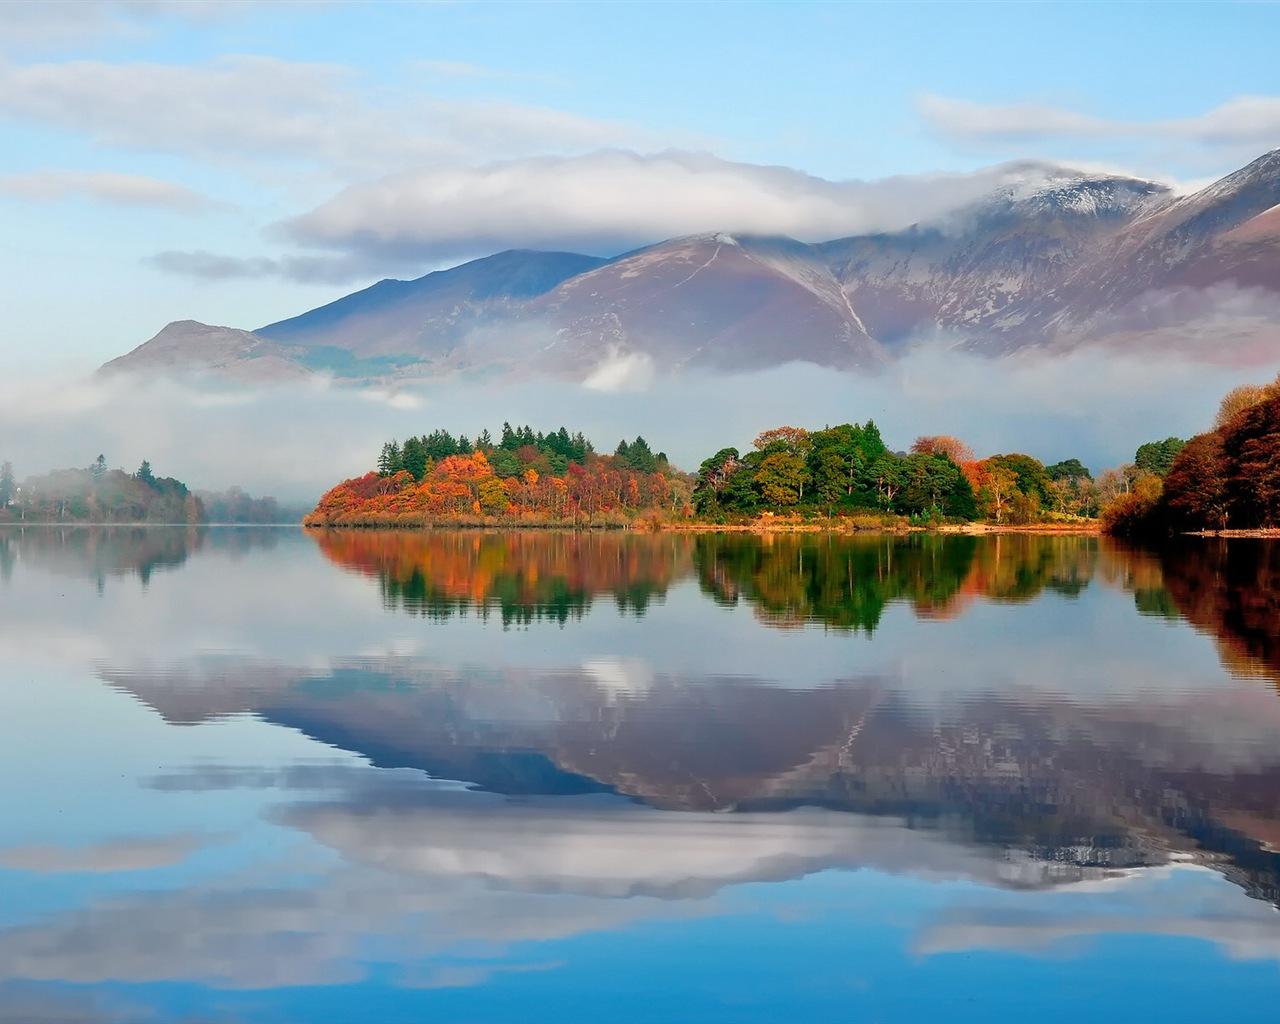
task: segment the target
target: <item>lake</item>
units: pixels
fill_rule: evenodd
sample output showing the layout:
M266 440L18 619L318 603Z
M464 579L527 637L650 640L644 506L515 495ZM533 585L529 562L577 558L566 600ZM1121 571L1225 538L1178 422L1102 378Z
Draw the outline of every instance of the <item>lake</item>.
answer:
M1089 537L637 535L39 527L0 532L0 1022L714 1022L1035 1020L1275 1021L1280 984L1280 546L1267 541L1188 541L1157 556Z

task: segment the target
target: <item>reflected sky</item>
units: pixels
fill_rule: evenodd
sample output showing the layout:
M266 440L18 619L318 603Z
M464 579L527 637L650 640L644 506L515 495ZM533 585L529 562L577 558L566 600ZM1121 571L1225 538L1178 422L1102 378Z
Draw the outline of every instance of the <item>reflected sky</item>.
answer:
M979 1019L998 1011L1066 1021L1091 1012L1160 1014L1167 1020L1270 1020L1280 978L1280 707L1265 610L1276 549L1256 546L1247 558L1215 545L1152 556L1086 538L752 538L535 535L309 535L297 530L60 531L0 530L0 757L11 783L0 795L0 1021L841 1020Z

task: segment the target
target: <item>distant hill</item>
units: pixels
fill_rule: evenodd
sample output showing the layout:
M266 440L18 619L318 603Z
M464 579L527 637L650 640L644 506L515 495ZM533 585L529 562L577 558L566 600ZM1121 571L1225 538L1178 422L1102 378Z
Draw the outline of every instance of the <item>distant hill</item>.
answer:
M891 233L844 238L818 244L721 233L668 240L609 260L571 253L510 250L408 282L387 280L295 317L248 332L181 321L102 369L157 374L214 374L242 381L270 381L322 373L354 381L381 381L528 369L583 380L613 359L638 358L660 371L684 368L753 369L800 361L849 371L883 366L915 339L938 336L974 352L995 355L1030 349L1060 352L1088 343L1217 358L1228 341L1246 351L1280 354L1280 149L1192 195L1178 196L1158 182L1028 163L1011 169L1008 184L939 221Z

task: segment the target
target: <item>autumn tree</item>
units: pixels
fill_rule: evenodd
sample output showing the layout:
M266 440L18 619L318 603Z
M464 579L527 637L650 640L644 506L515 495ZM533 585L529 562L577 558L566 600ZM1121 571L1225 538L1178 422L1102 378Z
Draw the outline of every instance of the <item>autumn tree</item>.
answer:
M783 426L763 431L752 441L753 447L760 451L776 447L792 455L804 455L810 447L808 430L790 426Z
M1222 428L1238 414L1266 399L1266 390L1262 386L1251 384L1245 384L1237 387L1228 392L1221 401L1214 423L1215 429Z
M937 455L944 455L957 465L975 461L975 457L971 448L960 439L947 435L928 435L917 437L910 448L911 452L916 454Z
M1232 419L1221 430L1222 448L1226 473L1227 500L1233 517L1245 528L1280 526L1280 394L1254 405Z
M1145 473L1135 479L1132 485L1100 510L1099 518L1104 530L1117 536L1134 537L1153 536L1163 532L1163 479L1155 474Z
M1003 521L1012 498L1018 489L1018 476L1011 468L997 464L991 465L988 459L983 488L979 495L987 499L991 515L999 524Z
M1219 430L1190 438L1175 458L1165 479L1165 496L1175 527L1183 529L1224 529L1228 526L1229 508L1227 497L1226 474L1222 438Z

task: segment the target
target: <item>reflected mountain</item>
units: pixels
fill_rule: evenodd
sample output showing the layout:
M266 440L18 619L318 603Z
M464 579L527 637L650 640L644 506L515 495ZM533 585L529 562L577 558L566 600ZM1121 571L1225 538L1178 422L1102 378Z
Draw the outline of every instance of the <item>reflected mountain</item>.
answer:
M93 580L101 590L107 580L137 576L145 586L156 572L177 569L198 552L215 552L235 557L275 547L281 540L283 530L264 527L114 526L71 526L37 525L29 526L0 526L0 579L8 579L19 563L54 575Z
M415 659L352 660L322 673L229 662L207 672L105 673L104 678L154 707L171 722L189 722L246 712L366 756L379 768L413 768L499 794L526 799L608 793L663 811L760 816L813 807L942 832L955 842L1068 869L1119 870L1165 863L1174 855L1213 865L1258 898L1280 903L1280 701L1270 691L1243 687L1228 692L1147 694L1141 701L1001 690L962 696L923 696L884 678L851 678L807 690L784 689L759 679L672 676L606 660L553 672L444 669ZM163 776L155 784L168 789L217 785L199 774Z

